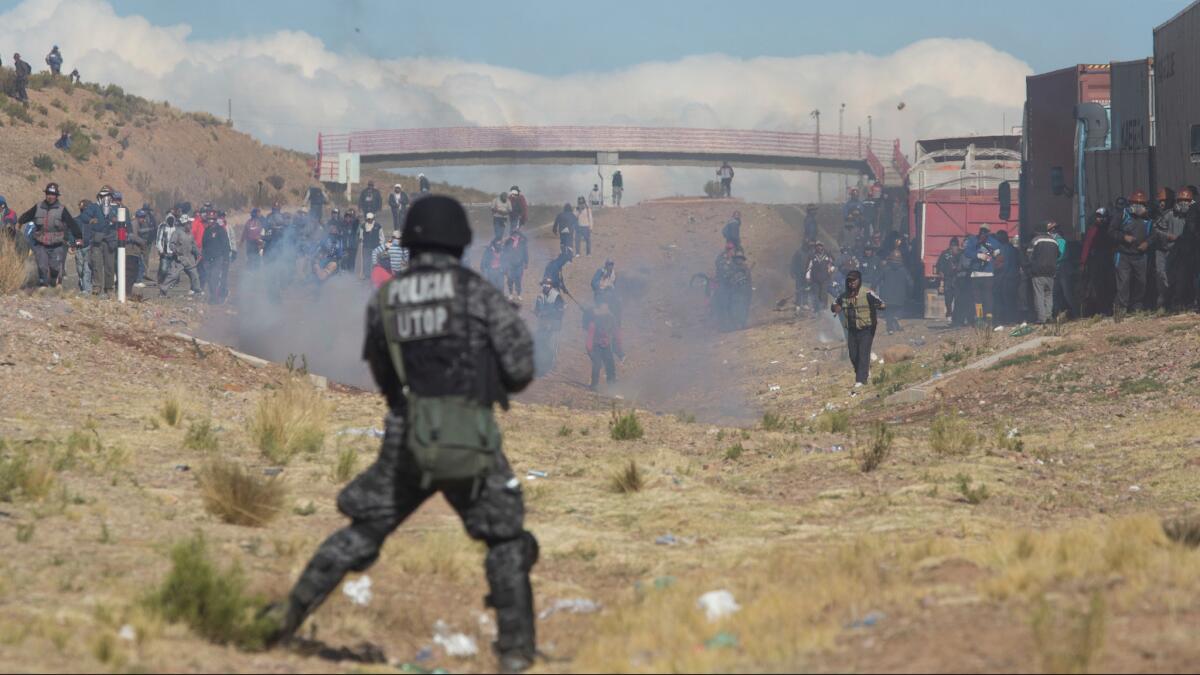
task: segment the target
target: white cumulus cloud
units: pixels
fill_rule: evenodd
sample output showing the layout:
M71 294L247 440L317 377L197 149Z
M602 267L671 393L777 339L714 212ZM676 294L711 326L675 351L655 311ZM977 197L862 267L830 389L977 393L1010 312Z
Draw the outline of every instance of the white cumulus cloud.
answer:
M550 77L481 63L431 58L378 59L332 51L320 39L300 31L277 31L250 39L199 40L186 25L158 26L139 16L120 16L104 0L28 0L0 15L0 43L21 53L38 69L52 41L63 48L67 70L78 68L86 80L116 84L139 95L224 117L227 100L232 98L235 126L267 142L312 152L318 130L524 124L624 124L812 131L811 110L821 109L822 133L836 133L839 105L846 103L844 132L853 136L871 114L876 138L899 138L907 150L918 137L998 133L1006 115L1010 125L1018 124L1029 66L1012 55L975 40L926 39L883 56L848 52L790 57L737 58L720 54L706 54L609 70ZM442 174L498 188L521 181L554 193L589 190L596 168L533 167L439 170ZM712 169L625 168L628 195L635 199L661 193L696 193ZM752 199L811 200L814 181L806 173L742 172L734 188ZM826 177L827 198L842 179Z

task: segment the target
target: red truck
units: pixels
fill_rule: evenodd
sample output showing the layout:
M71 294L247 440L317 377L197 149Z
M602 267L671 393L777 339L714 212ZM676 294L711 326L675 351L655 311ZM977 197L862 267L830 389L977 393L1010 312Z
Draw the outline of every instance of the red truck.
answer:
M908 174L908 204L913 240L919 243L925 276L931 283L936 280L935 265L952 237L963 238L977 233L980 225L988 225L992 232L1007 230L1012 237L1019 233L1018 187L1021 164L1021 138L1018 134L922 140L916 142L915 160ZM1006 191L1009 197L1007 217L1002 218L1002 195Z

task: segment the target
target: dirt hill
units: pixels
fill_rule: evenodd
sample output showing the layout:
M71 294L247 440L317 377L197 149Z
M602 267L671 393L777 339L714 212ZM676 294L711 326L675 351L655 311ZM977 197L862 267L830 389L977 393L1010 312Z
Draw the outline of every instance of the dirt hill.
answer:
M36 203L46 182L59 181L66 202L73 207L79 199L92 197L103 183L123 192L128 204L138 206L149 201L160 213L178 200L210 201L232 211L267 205L278 199L290 209L300 205L305 190L313 184L306 154L263 144L210 114L182 112L163 102L154 102L129 94L113 84L105 87L88 83L73 87L67 80L40 73L31 78L28 106L7 97L0 97L0 153L6 159L0 167L0 191L14 209L23 210ZM479 191L437 183L434 189L473 202L489 200L492 196ZM374 178L381 188L399 181L415 187L415 178L368 170L362 179ZM53 147L62 130L72 131L72 149L66 153Z

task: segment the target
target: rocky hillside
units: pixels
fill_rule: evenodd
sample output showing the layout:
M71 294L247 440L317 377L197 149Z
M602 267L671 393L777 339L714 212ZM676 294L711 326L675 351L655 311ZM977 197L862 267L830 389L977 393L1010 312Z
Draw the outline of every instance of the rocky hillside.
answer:
M0 97L0 152L6 160L0 165L0 190L13 208L22 210L35 203L47 181L58 181L69 203L94 195L99 185L108 184L124 193L128 204L150 203L160 210L177 200L212 201L233 210L280 201L291 207L299 206L304 190L312 184L308 155L263 144L211 114L181 111L164 102L153 102L128 93L116 85L72 84L41 72L31 79L27 106L9 97ZM434 188L473 202L491 198L479 191L437 184ZM415 185L415 179L377 171L365 175L386 186L397 180ZM72 133L72 148L66 152L53 147L63 130ZM0 79L12 74L6 69ZM337 186L326 186L333 193Z

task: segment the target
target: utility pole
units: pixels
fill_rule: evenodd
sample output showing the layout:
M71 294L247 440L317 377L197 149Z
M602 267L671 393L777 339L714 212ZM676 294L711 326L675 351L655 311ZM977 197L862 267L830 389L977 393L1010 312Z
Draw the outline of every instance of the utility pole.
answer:
M816 155L820 158L820 109L814 109L810 114L816 121ZM818 171L818 183L817 187L818 193L818 203L823 203L822 188L822 182L823 176L822 172Z
M872 116L868 114L868 134L867 139L868 145L869 147L873 138L873 125Z
M844 102L840 104L839 113L838 139L840 150L844 153L845 147L843 129L843 122L846 105ZM843 196L848 191L848 176L843 173Z
M232 126L232 100L230 97L227 101L227 123Z

